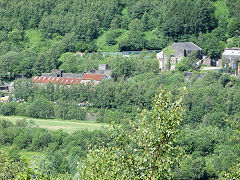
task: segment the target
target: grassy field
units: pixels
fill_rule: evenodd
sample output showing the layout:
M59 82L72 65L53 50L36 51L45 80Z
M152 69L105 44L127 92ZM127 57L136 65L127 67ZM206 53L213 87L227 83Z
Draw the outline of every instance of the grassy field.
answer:
M86 121L67 120L53 119L38 119L26 117L12 116L0 116L0 118L6 119L11 121L16 122L17 120L21 120L24 119L31 122L36 124L37 125L41 128L44 128L52 130L56 130L61 129L65 130L67 132L71 133L77 130L82 130L86 129L91 130L97 130L101 129L105 127L110 127L110 125L108 124L98 123ZM40 159L44 154L43 152L29 152L25 150L21 150L20 153L21 157L25 159L30 163L34 162L38 163ZM7 152L10 147L11 146L0 146L0 150Z
M67 120L53 119L38 119L25 117L11 116L0 116L0 117L14 122L18 120L24 119L26 120L35 122L40 128L44 128L52 130L55 130L62 129L70 133L71 133L77 130L81 130L85 129L92 130L96 130L101 129L105 127L110 127L110 125L108 124L98 123L86 121Z

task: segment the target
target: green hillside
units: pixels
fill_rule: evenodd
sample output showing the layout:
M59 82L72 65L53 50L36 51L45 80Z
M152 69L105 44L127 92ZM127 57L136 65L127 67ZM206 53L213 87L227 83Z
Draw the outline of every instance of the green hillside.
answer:
M214 6L216 7L215 14L217 18L221 18L224 17L228 19L229 17L230 19L230 13L226 3L226 0L216 0L218 1L214 2Z
M162 1L130 0L103 0L89 1L80 0L72 1L56 0L41 1L33 0L28 6L24 0L14 0L12 1L2 0L0 8L1 17L0 22L0 63L7 65L0 67L2 73L10 72L13 74L21 74L31 76L57 68L61 65L58 60L61 55L67 52L72 52L83 51L89 52L100 51L104 52L160 49L175 41L193 41L202 48L204 53L214 58L219 58L224 47L236 46L238 44L239 28L239 21L238 0L219 0L215 1L207 0L166 0ZM231 39L231 44L226 40ZM37 67L41 64L40 68Z
M111 31L108 31L104 32L101 36L100 35L96 41L96 45L98 46L98 50L102 52L116 52L120 51L119 48L118 43L122 40L126 38L127 36L128 31L124 29L115 29L117 30L113 30L117 33L118 33L118 36L114 38L116 44L112 45L107 43L107 39L109 34Z

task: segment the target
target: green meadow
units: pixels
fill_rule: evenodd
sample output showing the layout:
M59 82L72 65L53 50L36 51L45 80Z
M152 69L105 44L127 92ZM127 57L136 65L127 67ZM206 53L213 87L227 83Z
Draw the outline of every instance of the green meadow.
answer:
M110 125L105 123L99 123L88 121L82 121L70 120L52 119L40 119L24 117L16 116L0 116L0 117L11 121L15 121L24 119L33 123L34 123L41 128L45 128L51 130L57 130L61 129L66 131L67 132L71 133L77 130L86 130L84 129L91 130L98 130L104 128L110 127Z

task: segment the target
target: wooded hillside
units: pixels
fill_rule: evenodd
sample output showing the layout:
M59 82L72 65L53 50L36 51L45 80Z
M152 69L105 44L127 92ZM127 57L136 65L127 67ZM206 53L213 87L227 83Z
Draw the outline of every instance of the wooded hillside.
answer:
M39 1L35 0L28 1L22 0L12 0L14 1L0 0L0 61L1 65L0 70L3 73L10 72L13 74L34 75L44 72L48 72L52 69L60 67L61 63L58 59L63 53L68 52L85 51L89 52L96 51L119 51L128 50L159 49L163 48L174 41L193 41L202 48L204 53L214 58L220 57L224 47L230 47L239 45L239 30L240 24L238 7L240 3L239 0L220 0L216 1L204 0L137 0L93 0L89 1L81 0L74 0L70 1L56 0Z

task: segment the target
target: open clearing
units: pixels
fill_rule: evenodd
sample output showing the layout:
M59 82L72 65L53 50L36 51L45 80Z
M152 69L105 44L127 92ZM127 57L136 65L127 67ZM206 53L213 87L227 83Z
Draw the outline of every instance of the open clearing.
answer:
M36 123L40 128L44 128L52 130L57 130L62 129L66 131L71 133L77 130L82 130L86 129L91 130L98 130L104 128L110 127L110 125L108 124L100 123L85 121L69 120L51 119L39 119L26 117L12 116L0 116L0 118L3 118L12 121L16 122L15 121L24 119L28 121L32 121Z

